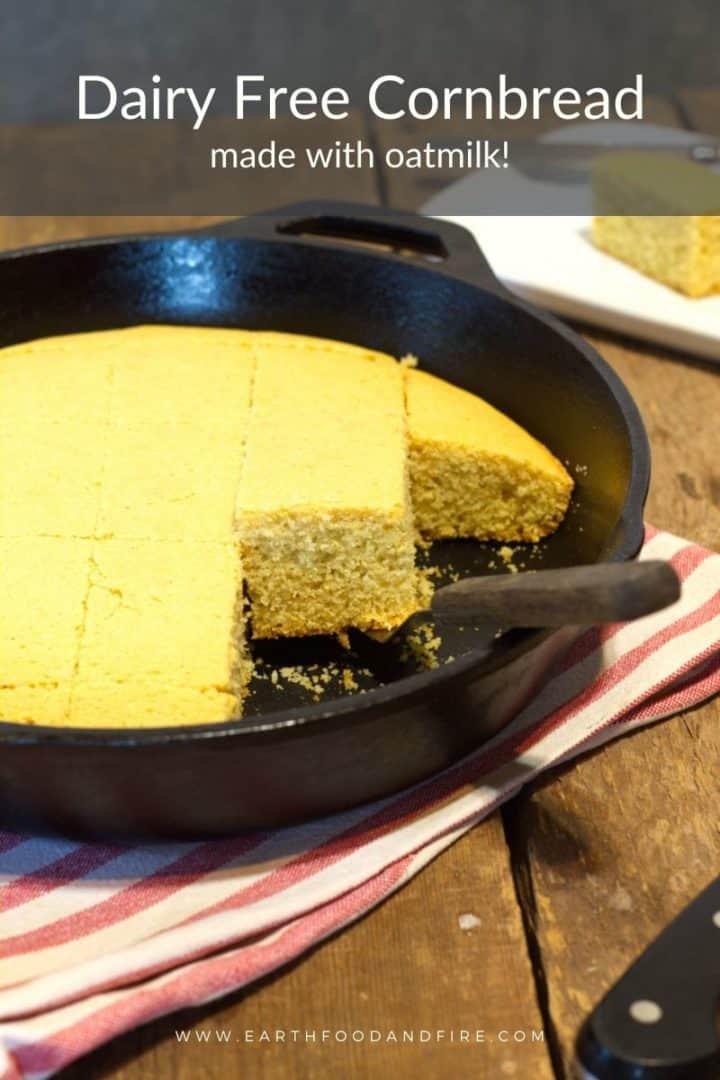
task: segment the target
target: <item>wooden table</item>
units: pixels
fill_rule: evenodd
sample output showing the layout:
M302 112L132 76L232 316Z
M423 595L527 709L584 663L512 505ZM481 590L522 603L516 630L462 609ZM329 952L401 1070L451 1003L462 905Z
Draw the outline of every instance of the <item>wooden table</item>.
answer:
M378 910L277 976L209 1008L178 1014L126 1035L65 1071L66 1080L227 1077L319 1078L329 1076L381 1077L534 1078L569 1077L574 1032L585 1014L642 948L720 869L720 703L716 701L621 740L542 780L464 837ZM720 371L698 361L594 330L583 331L626 382L642 410L652 443L654 470L647 515L653 524L720 548ZM470 1046L444 1041L401 1045L237 1044L244 1031L275 1028L485 1030L486 1042ZM5 219L0 240L7 247L72 235L183 225L188 219L24 219ZM358 173L356 199L414 208L451 179L451 173ZM720 91L688 93L675 102L654 102L652 118L720 134ZM412 124L369 131L365 119L356 117L358 135L392 143L419 138ZM272 178L263 176L262 200L270 205L313 192L272 190ZM177 1043L175 1029L194 1027L209 1032L209 1042ZM474 914L479 921L470 929L460 928L459 915ZM233 1031L229 1042L215 1041L223 1030Z

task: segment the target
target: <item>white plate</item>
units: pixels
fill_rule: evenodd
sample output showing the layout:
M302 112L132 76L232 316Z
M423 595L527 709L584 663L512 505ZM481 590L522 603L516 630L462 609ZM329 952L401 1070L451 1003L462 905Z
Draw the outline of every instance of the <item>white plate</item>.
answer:
M578 319L685 352L720 361L720 295L693 300L651 279L594 247L589 238L590 219L587 215L559 217L459 216L450 212L459 205L472 205L473 184L480 190L481 177L475 173L462 179L426 204L425 212L457 222L473 232L499 279L518 294L565 317ZM655 140L660 132L671 141L691 143L704 140L705 136L646 125L628 125L623 129L628 142L639 143L638 128L646 139ZM572 141L588 142L588 125L571 125L552 137ZM534 184L514 171L513 183ZM576 198L582 193L574 188Z

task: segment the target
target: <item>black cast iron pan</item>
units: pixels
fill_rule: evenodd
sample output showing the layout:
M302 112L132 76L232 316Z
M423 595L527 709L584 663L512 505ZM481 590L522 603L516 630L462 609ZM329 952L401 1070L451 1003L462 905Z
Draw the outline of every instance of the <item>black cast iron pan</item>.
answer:
M513 297L497 282L470 234L454 225L374 208L341 204L305 204L197 233L63 244L0 257L0 346L43 336L154 322L231 326L312 334L370 346L398 356L414 352L426 369L485 397L535 434L575 471L577 487L571 511L557 534L537 547L521 548L514 561L535 568L632 559L643 541L643 506L649 478L649 450L640 416L624 386L588 344L560 323ZM412 665L338 654L338 645L325 639L257 644L258 669L334 659L353 670L366 693L348 693L335 683L317 703L304 688L288 684L281 693L269 680L258 678L244 719L220 726L147 730L71 730L0 723L0 820L2 824L101 835L197 836L286 823L330 813L408 786L457 760L500 729L539 686L577 631L515 631L494 641L494 626L444 627L440 668L424 671ZM447 579L503 569L496 545L456 540L436 545L427 557Z

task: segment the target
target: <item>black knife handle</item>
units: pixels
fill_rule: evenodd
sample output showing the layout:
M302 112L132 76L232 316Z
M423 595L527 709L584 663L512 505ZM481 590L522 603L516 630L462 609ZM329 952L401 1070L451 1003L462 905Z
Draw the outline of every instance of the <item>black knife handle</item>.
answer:
M718 1001L720 994L720 876L707 888L661 933L602 1000L583 1026L578 1037L577 1054L579 1064L594 1080L717 1080L720 1076L720 1029L718 1025Z

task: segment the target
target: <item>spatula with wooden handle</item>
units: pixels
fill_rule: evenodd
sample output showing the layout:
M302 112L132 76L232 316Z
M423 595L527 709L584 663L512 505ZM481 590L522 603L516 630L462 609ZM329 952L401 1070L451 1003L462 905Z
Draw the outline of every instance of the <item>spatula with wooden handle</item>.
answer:
M430 612L440 624L454 623L459 626L472 622L477 630L480 624L487 628L487 649L491 648L499 632L522 628L544 628L568 626L592 626L606 623L630 621L668 606L680 597L680 582L671 564L660 561L595 564L584 566L468 578L436 589L431 601ZM416 612L392 631L351 632L353 644L370 666L387 662L389 654L401 649L408 636L425 619L425 612Z
M591 625L632 620L663 608L680 598L680 582L671 564L659 561L608 563L506 575L469 578L437 589L430 603L434 616L481 619L504 628L551 627L570 625Z

